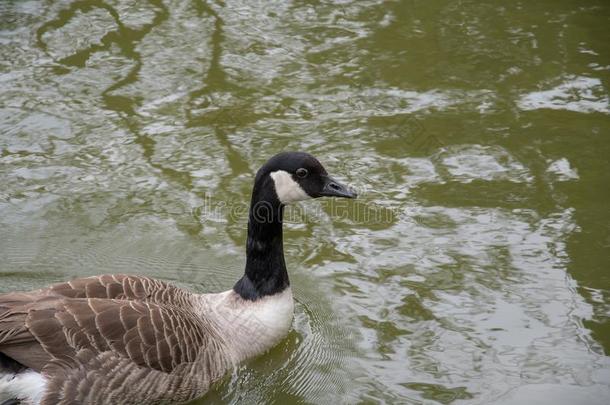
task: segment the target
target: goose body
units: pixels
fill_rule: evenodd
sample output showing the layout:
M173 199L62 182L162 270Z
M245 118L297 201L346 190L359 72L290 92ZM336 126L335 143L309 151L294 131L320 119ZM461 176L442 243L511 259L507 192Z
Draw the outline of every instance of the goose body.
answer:
M244 360L265 352L278 343L290 330L293 314L293 300L284 260L282 242L282 219L284 205L295 201L324 196L355 197L353 193L329 177L318 161L309 154L293 152L276 155L257 172L250 208L245 274L230 291L207 294L196 294L156 279L133 275L104 275L77 279L29 292L17 292L0 295L0 399L27 404L164 404L185 402L203 395L213 382Z
M226 370L253 356L272 348L289 330L292 319L293 302L290 288L255 301L245 300L233 290L215 294L196 295L163 282L145 277L122 275L104 275L73 280L28 293L16 293L3 295L1 305L6 314L0 320L3 326L1 338L3 354L27 368L1 379L6 392L17 397L24 392L30 394L30 402L37 403L46 395L45 403L102 404L129 404L181 402L194 398L208 389L210 383L221 377Z

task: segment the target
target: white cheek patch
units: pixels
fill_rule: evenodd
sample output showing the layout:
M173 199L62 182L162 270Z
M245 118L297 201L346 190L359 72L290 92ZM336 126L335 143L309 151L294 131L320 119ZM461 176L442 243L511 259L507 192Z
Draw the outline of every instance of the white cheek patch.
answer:
M281 203L286 204L311 198L292 177L287 171L279 170L271 173L270 175L274 181L276 192Z

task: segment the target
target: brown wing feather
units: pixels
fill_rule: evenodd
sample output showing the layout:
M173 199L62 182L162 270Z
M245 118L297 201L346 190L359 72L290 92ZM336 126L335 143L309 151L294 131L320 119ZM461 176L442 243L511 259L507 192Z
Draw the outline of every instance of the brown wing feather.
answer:
M194 362L199 352L206 349L210 340L219 340L214 331L189 310L153 302L123 299L73 298L55 294L45 295L31 294L8 294L0 296L0 351L27 366L39 371L53 360L71 362L81 350L99 353L110 351L138 365L165 372L169 372L182 363ZM79 291L97 291L92 287L85 287ZM132 292L141 296L141 291L137 286ZM65 291L78 291L74 288ZM94 284L84 283L89 286Z
M219 358L209 358L216 365L214 373L207 371L198 363L184 363L174 369L172 373L165 373L151 368L141 367L111 352L97 354L87 350L82 350L77 353L76 366L69 366L53 363L49 368L49 374L53 376L50 380L48 389L40 405L110 404L135 405L166 405L172 403L183 403L198 397L207 391L211 383L220 377L226 366Z
M118 275L83 278L27 293L12 293L0 295L0 352L28 367L44 373L48 378L48 388L41 402L42 405L70 405L82 403L120 403L125 405L162 404L186 401L200 396L209 388L209 384L222 376L231 363L224 341L212 325L193 311L190 293L159 281L143 277Z
M52 294L72 298L100 298L130 300L141 300L159 303L182 305L187 303L189 293L168 283L147 277L121 274L113 275L103 275L74 279L68 282L55 284L45 289L39 291L40 294Z

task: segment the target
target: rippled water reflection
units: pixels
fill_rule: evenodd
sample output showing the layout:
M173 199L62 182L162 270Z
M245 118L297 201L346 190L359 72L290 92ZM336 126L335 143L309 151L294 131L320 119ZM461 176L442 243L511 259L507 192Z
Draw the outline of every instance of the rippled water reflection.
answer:
M610 7L603 1L480 2L262 2L149 1L1 2L0 7L0 224L1 290L28 289L71 277L109 272L133 272L164 278L203 292L229 288L242 271L247 203L254 171L269 156L283 149L306 149L320 158L330 170L359 188L363 197L358 202L313 202L291 209L286 235L286 255L297 300L294 330L281 345L227 377L203 400L207 403L325 403L339 400L348 403L501 403L606 404L610 399L608 262L610 244L607 175L610 169L608 72L610 68Z

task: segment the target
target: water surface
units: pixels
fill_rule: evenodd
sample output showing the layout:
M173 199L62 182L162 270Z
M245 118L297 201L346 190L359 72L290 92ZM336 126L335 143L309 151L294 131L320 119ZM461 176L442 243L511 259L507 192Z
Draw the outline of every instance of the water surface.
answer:
M225 377L201 403L237 403L582 404L610 404L610 262L610 221L608 175L610 168L610 5L605 1L343 1L339 2L229 1L32 1L0 2L0 291L26 290L73 277L110 272L138 273L161 278L201 292L229 289L243 271L247 204L255 170L270 156L282 150L306 150L319 157L331 173L360 189L359 201L310 201L288 211L286 258L297 302L293 332L276 348Z

